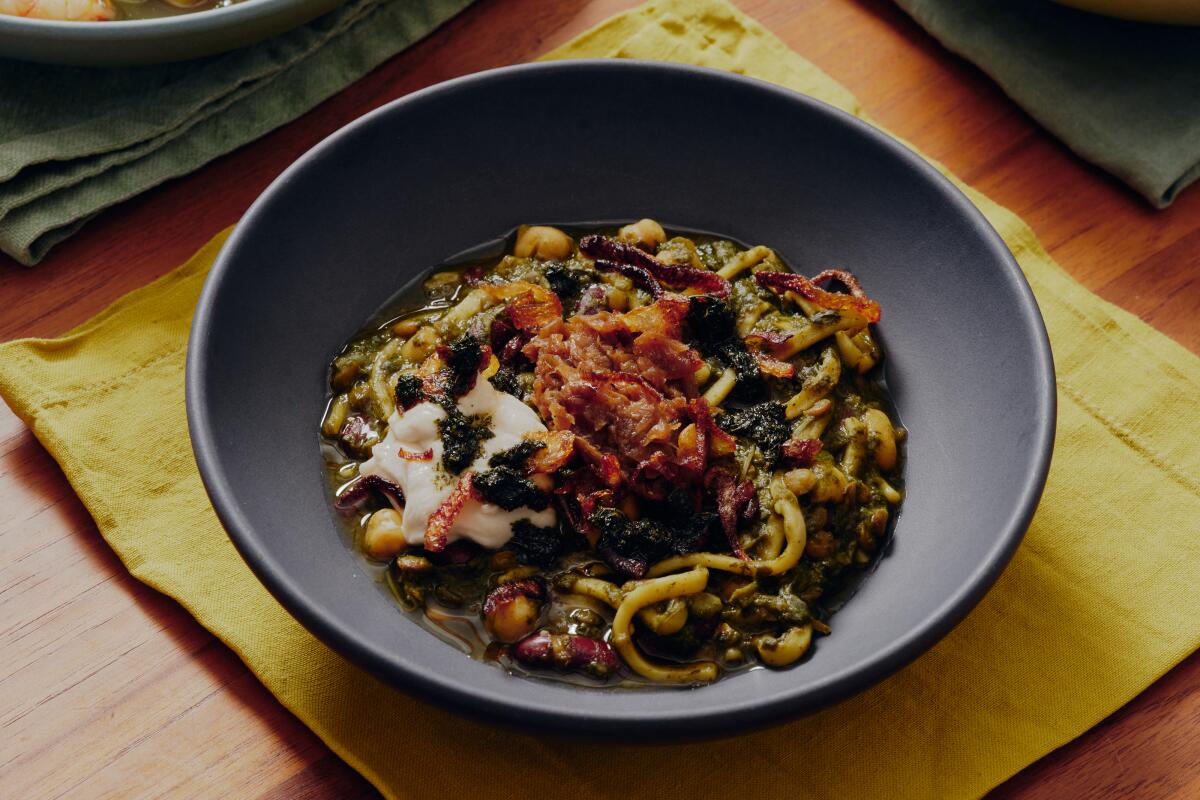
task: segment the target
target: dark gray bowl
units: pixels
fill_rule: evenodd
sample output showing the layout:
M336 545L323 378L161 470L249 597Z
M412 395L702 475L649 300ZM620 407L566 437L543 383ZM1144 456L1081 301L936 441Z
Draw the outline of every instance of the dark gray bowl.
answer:
M0 15L0 56L53 64L92 66L122 66L185 60L227 51L257 42L307 22L339 5L344 0L245 0L234 5L161 18L104 22L73 22L31 19Z
M489 718L544 729L648 738L694 737L761 725L810 711L869 686L921 654L961 620L995 581L1020 541L1038 501L1049 465L1055 425L1054 373L1046 333L1031 291L1004 244L971 204L924 161L881 133L832 108L781 88L725 73L656 63L603 61L527 65L477 74L409 95L349 125L301 158L252 206L213 268L195 316L188 359L187 406L196 459L214 506L246 562L283 605L318 637L359 665L418 696ZM695 690L599 691L516 677L466 657L416 626L373 581L334 518L317 448L317 428L327 396L326 365L345 340L399 287L450 255L498 236L521 223L645 217L772 246L806 274L834 265L853 269L883 306L886 378L908 430L907 496L890 550L806 661L791 670L750 672Z

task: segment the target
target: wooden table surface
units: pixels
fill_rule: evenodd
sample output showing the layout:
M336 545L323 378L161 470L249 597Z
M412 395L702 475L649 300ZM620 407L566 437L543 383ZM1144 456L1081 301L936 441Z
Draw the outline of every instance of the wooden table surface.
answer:
M171 600L133 581L107 546L52 459L6 407L0 404L0 798L369 798L377 794L262 688L232 653ZM1155 212L1114 179L1077 159L1002 95L978 70L944 51L894 6L882 0L736 0L744 10L856 93L870 115L1024 218L1057 260L1087 286L1198 353L1200 345L1200 188L1193 188L1168 211ZM530 60L625 7L630 0L483 0L430 37L293 123L199 171L106 212L32 271L0 258L0 339L57 335L185 260L215 232L234 222L282 168L319 140L369 109L424 86L482 69ZM1200 657L1192 656L1107 721L995 789L993 798L1194 798L1200 792Z

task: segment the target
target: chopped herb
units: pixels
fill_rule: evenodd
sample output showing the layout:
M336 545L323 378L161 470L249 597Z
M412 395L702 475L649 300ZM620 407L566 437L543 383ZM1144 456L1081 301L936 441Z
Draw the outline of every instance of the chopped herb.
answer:
M544 510L549 504L550 497L515 468L508 466L497 466L473 476L472 487L488 502L494 504L507 511L511 511L521 507L527 507L536 511Z
M564 303L576 297L585 286L596 283L598 279L596 273L587 269L572 269L559 262L550 262L544 270L545 278L550 288Z
M735 316L729 304L719 298L708 295L698 295L691 298L686 318L690 339L704 355L714 355L716 350L729 339L737 337Z
M738 337L723 344L718 354L730 366L735 370L737 381L731 393L732 398L745 402L755 402L767 397L766 386L757 361L748 351L743 341Z
M553 566L563 549L563 541L559 530L554 527L537 527L528 520L520 520L512 524L512 536L507 547L513 551L519 563L545 567Z
M397 405L406 411L425 399L424 395L423 382L418 376L409 374L399 376L396 386L395 395Z
M719 520L717 513L696 510L689 492L681 488L675 488L667 497L664 508L657 514L670 529L673 543L673 551L680 554L699 550L703 547L710 527Z
M454 401L443 396L436 399L448 415L437 423L443 446L443 464L447 470L454 474L458 474L476 460L481 454L483 442L493 437L490 415L482 414L464 415Z
M437 425L443 446L443 466L453 474L458 474L478 458L482 451L482 443L493 436L490 415L483 414L465 415L459 408L455 399L471 390L482 366L484 351L479 341L470 335L465 335L440 352L447 366L439 372L433 383L435 387L425 398L440 405L447 415ZM418 389L411 381L403 378L397 383L397 400L403 405L418 395Z
M450 345L445 358L447 366L445 384L453 397L459 397L468 392L474 387L477 376L481 368L484 354L479 340L470 335L464 335Z
M617 509L602 507L592 512L587 520L601 532L596 547L608 563L620 572L635 578L642 577L649 565L669 555L692 552L702 544L716 515L708 512L692 513L678 518L673 522L644 518L632 521Z
M766 385L756 361L737 332L735 314L727 301L709 295L698 295L691 299L686 319L691 341L704 356L717 356L737 374L737 382L732 393L733 398L745 402L755 402L766 398Z
M519 378L517 372L510 367L505 366L500 368L489 380L496 390L510 394L521 400L523 394Z
M523 468L534 453L546 447L543 442L527 439L510 448L497 452L490 457L488 463L490 467L499 467L504 466L516 469Z
M719 428L732 435L742 437L754 442L771 465L778 459L781 446L790 438L790 430L782 403L771 401L752 406L748 408L719 415L715 420Z

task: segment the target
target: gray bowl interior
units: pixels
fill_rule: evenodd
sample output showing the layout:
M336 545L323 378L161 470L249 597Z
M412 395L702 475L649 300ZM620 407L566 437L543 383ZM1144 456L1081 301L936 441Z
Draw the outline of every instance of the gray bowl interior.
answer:
M498 720L577 732L663 737L709 734L768 722L817 708L874 682L922 652L964 616L1003 569L1029 522L1048 469L1055 414L1052 365L1044 327L1029 289L1005 246L966 199L919 159L882 134L826 106L764 83L699 69L632 62L580 62L511 68L464 78L402 99L345 128L299 161L267 191L243 220L213 271L198 310L189 357L188 409L199 465L216 509L248 563L283 604L318 636L364 667L416 694ZM524 222L643 217L774 247L797 269L810 274L832 265L852 269L882 305L886 379L908 431L907 498L889 551L804 664L790 670L750 672L698 690L594 691L515 677L464 656L414 625L375 584L332 517L315 433L327 397L326 365L346 338L402 285L437 262Z
M162 18L91 23L32 19L0 15L0 57L54 64L113 67L177 61L211 55L255 43L305 23L339 5L344 0L245 0L234 5Z

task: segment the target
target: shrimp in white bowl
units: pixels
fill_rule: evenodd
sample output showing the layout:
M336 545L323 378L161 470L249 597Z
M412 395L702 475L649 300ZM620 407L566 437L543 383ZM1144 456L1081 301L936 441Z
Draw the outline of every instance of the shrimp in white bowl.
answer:
M111 0L0 0L0 15L9 15L30 18L66 21L106 21L116 18L116 11Z

